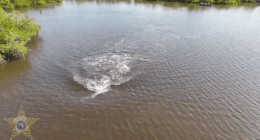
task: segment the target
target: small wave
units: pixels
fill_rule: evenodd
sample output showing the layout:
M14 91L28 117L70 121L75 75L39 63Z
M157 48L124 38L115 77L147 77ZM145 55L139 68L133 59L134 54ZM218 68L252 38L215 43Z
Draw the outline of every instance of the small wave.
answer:
M133 73L131 73L131 67L134 63L134 61L138 61L139 59L134 57L134 55L130 54L103 54L103 55L87 57L82 60L80 64L79 69L78 71L74 73L74 80L89 90L95 92L91 97L93 98L99 94L104 93L110 90L111 89L111 85L120 85L128 81L133 77Z

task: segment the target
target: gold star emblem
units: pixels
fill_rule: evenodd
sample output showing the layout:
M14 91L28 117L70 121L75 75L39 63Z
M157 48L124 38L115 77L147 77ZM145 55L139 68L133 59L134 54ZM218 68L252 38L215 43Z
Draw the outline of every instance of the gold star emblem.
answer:
M11 139L16 136L20 134L23 134L28 137L32 139L34 138L32 137L30 127L38 120L40 119L38 118L32 118L26 117L26 116L22 108L22 105L21 108L19 112L17 117L15 118L7 118L9 119L4 118L4 120L6 120L13 128L13 130L12 135L10 139Z

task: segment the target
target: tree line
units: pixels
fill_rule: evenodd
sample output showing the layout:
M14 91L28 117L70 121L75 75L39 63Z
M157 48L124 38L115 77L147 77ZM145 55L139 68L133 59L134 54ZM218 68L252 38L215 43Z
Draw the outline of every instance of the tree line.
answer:
M46 3L61 2L64 0L0 0L0 7L2 7L4 9L14 9L16 7L24 7L32 5L45 5Z
M192 3L207 2L209 2L217 4L238 4L246 2L255 2L255 0L141 0L144 1L158 1L173 2L179 2Z

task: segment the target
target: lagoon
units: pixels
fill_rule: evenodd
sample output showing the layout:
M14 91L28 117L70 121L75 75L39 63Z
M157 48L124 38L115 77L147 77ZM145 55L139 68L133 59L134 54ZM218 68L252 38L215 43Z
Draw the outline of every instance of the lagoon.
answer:
M255 139L259 139L260 93L260 47L260 8L257 4L253 6L241 5L233 7L215 6L207 7L191 4L165 3L151 3L103 1L64 1L59 4L53 4L42 9L41 15L38 8L19 9L35 19L37 24L41 25L43 31L28 44L30 51L26 57L0 66L0 118L15 117L22 105L27 116L41 118L31 128L33 138L37 140L51 140L58 139L69 140L90 139L110 140L121 139L129 140L160 139ZM12 131L11 127L6 121L0 121L0 139L9 139ZM15 139L27 139L22 134Z

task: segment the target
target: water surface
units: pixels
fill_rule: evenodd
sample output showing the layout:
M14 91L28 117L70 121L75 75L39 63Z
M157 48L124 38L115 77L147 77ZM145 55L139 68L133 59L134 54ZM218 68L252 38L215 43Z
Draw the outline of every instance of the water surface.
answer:
M15 117L22 105L28 117L37 117L41 118L31 128L33 138L37 140L76 140L82 139L119 140L178 139L182 140L201 139L224 139L259 139L260 135L260 80L260 47L260 8L256 6L250 7L240 6L228 8L214 7L199 7L194 9L186 6L176 6L164 4L154 4L127 2L90 2L64 1L63 3L42 8L42 14L35 8L24 10L29 16L35 18L37 24L42 25L42 33L28 44L30 51L26 57L10 63L0 65L0 118ZM2 119L0 130L0 139L7 139L11 137L12 127ZM21 135L14 139L27 140L25 136Z

